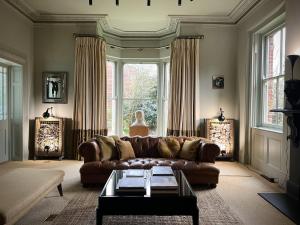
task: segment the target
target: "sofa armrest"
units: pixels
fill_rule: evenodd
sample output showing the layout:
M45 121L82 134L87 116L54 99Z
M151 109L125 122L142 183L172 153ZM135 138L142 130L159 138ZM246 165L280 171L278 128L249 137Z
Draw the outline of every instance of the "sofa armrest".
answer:
M89 162L95 161L99 161L100 159L100 148L97 141L95 139L91 139L91 140L81 143L78 148L78 151L81 156L84 157L84 163Z
M209 142L205 142L203 140L200 148L199 157L199 161L203 162L207 162L214 163L216 158L220 153L220 148L216 144Z

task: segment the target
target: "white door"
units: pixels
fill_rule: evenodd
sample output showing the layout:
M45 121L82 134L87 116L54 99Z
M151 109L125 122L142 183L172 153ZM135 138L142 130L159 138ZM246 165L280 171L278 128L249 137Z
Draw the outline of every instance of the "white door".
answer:
M8 146L8 95L8 69L7 67L0 64L0 162L7 161L8 161L9 157Z

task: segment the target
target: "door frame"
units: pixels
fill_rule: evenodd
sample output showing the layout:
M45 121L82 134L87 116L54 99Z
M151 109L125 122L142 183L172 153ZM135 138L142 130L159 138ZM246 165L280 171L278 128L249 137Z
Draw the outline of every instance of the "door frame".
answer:
M8 69L9 79L8 92L9 90L9 101L11 101L12 94L11 67L14 66L21 68L21 82L20 80L21 87L21 91L20 102L26 102L27 98L27 94L24 94L24 88L26 84L26 79L23 79L26 77L26 73L28 66L26 57L22 56L17 53L13 53L8 51L0 46L0 63L1 63L9 67ZM24 160L24 153L25 149L28 149L28 140L24 139L24 121L25 117L24 112L25 107L29 107L22 104L18 113L22 116L19 122L20 128L18 135L12 133L11 123L12 125L11 115L12 111L10 106L9 109L9 120L8 129L9 129L8 133L11 137L15 137L10 139L8 142L9 146L9 151L8 160ZM21 146L13 147L12 140Z
M10 136L12 135L8 135L11 133L10 126L11 121L10 120L10 108L11 110L10 103L10 66L4 63L0 62L0 66L7 69L6 76L7 76L6 81L7 88L6 92L7 92L6 96L7 100L6 98L7 106L6 104L7 110L6 126L5 137L5 151L7 152L5 157L7 158L3 159L0 159L1 161L0 162L5 162L10 160L11 158L11 141Z

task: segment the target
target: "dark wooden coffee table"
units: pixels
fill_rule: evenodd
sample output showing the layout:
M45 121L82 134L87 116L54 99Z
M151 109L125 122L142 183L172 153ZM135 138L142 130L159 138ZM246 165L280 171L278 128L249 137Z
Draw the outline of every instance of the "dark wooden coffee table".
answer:
M103 216L108 215L156 215L161 216L184 215L191 215L193 220L193 225L199 225L199 210L197 204L197 198L182 171L176 170L174 172L176 178L179 186L179 193L171 195L151 195L150 181L146 183L146 195L118 195L116 192L116 185L119 179L124 176L124 172L121 170L114 170L105 185L98 199L98 206L96 210L96 225L102 225ZM146 173L151 173L151 171L147 169Z

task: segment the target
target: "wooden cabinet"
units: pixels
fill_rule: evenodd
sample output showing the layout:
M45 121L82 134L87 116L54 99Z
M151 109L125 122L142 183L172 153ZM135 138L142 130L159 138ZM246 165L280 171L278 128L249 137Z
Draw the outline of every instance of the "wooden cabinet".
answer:
M53 117L47 118L37 117L35 120L35 152L34 157L35 159L39 157L57 157L61 160L64 156L64 130L65 120L62 118Z
M225 119L224 121L220 121L217 119L206 119L206 137L213 142L219 146L221 150L221 154L220 154L219 158L225 158L232 159L234 150L234 120L232 119Z

